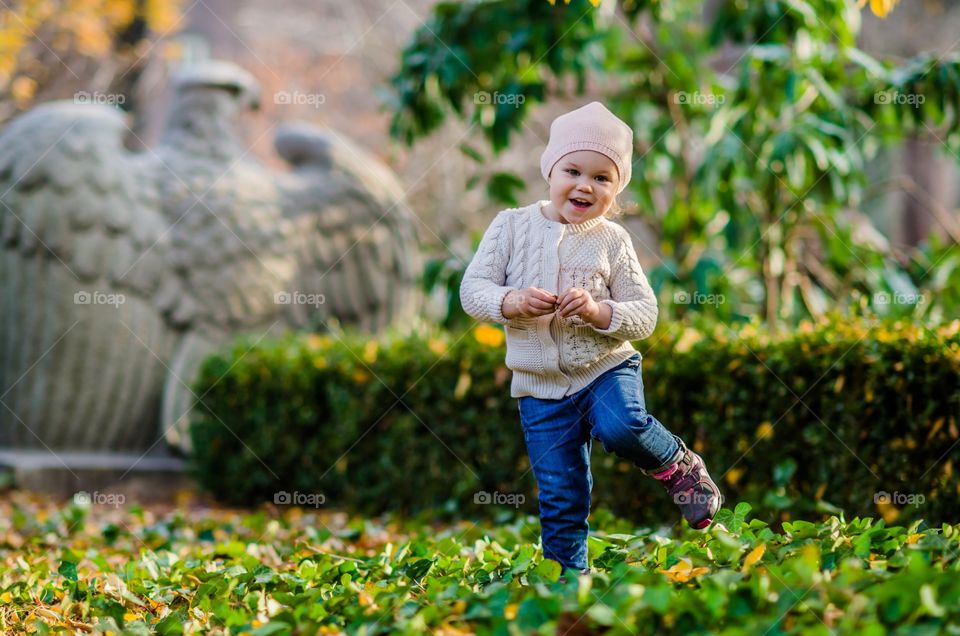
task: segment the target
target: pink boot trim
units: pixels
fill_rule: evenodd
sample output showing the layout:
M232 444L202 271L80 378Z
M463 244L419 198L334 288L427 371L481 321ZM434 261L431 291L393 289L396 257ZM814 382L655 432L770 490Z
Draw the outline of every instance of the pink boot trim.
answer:
M662 480L667 478L675 472L678 468L678 464L674 463L673 465L661 472L651 474L655 479Z

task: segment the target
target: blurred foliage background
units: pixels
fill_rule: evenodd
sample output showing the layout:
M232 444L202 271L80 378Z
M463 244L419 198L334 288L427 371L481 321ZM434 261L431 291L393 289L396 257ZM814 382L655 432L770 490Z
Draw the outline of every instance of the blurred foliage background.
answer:
M960 222L955 205L942 206L924 183L900 176L890 184L879 167L894 150L924 142L955 163L960 150L957 117L960 94L960 67L954 45L943 54L869 55L858 45L865 11L895 21L909 18L892 0L799 0L766 2L606 0L485 0L435 3L399 53L399 64L378 90L388 114L390 136L405 146L423 145L452 119L469 126L472 133L457 145L472 168L463 185L467 192L481 190L488 207L519 205L529 197L529 182L499 159L529 128L538 106L580 98L601 99L636 131L634 178L623 197L627 220L640 219L651 232L636 239L657 261L646 271L659 295L665 320L686 317L739 322L759 314L772 327L822 315L829 309L940 322L960 314ZM64 96L64 86L124 96L118 106L139 116L136 83L165 37L182 31L188 22L183 0L22 0L0 12L0 121L45 99ZM430 233L443 245L424 273L424 285L440 303L439 318L448 328L470 325L457 300L459 281L479 233L458 244L438 228ZM909 244L898 244L877 227L878 200L894 187L910 193L933 220L935 233L921 228Z
M715 323L709 330L659 328L649 342L635 343L643 353L646 402L707 461L729 504L748 500L760 516L770 522L825 517L830 514L879 515L889 522L922 519L933 525L953 519L960 490L953 451L960 437L960 321L934 328L893 319L866 326L833 315L815 324L805 320L798 329L774 337L757 319L736 329ZM482 491L525 495L517 509L537 513L533 478L504 359L504 334L497 326L484 324L461 333L438 329L371 340L360 335L291 334L283 339L243 340L207 360L194 388L202 398L192 428L197 480L222 500L239 503L271 501L279 483L290 491L325 493L329 505L375 513L385 510L433 510L433 515L498 514L512 508L474 499ZM632 463L594 444L591 465L598 486L591 495L596 505L638 522L676 518L675 506L655 481L639 479ZM891 492L917 495L907 505Z
M381 509L402 500L412 506L468 503L478 487L523 490L530 486L498 328L474 325L459 306L459 283L481 233L455 244L434 219L522 205L535 190L522 166L537 167L539 118L593 99L602 100L635 130L633 179L622 197L623 221L652 265L645 270L660 298L661 328L641 348L659 382L648 383L651 406L680 414L676 423L716 459L726 487L773 516L876 510L894 519L899 512L878 506L871 494L908 474L928 496L929 507L902 514L947 515L957 492L949 455L957 441L957 324L926 332L960 317L960 222L955 197L940 195L927 179L930 153L956 166L960 152L960 58L954 45L932 53L920 35L907 54L867 52L861 26L874 15L907 22L910 14L890 1L794 0L671 0L489 0L431 4L377 87L391 138L429 169L406 182L437 192L450 183L450 159L431 144L453 123L459 158L471 167L448 195L463 207L413 205L443 248L424 270L423 285L439 301L442 332L407 341L339 336L336 343L307 334L253 348L243 343L209 361L196 387L203 400L192 429L202 453L196 467L202 483L221 496L249 502L268 497L278 481L258 458L266 456L288 484L325 489L336 500ZM154 0L32 0L12 3L0 15L0 122L45 100L94 89L125 97L116 106L138 114L137 82L167 36L183 32L185 3ZM881 200L894 188L908 192L929 222L907 214L908 237L898 241L879 223ZM624 485L606 505L625 511L656 501L654 493L630 491L633 477L614 457L603 457L597 468ZM366 121L347 87L329 92L346 122ZM272 64L257 76L266 86L288 88L282 65L262 51ZM905 149L914 171L890 177L890 156ZM221 5L223 19L207 21L232 31L236 23ZM385 475L412 474L403 493ZM889 319L880 330L862 326L874 317ZM342 59L328 59L316 87ZM342 84L362 84L351 67Z
M428 136L448 117L464 119L481 132L485 146L461 144L461 151L477 163L468 188L485 181L487 196L502 205L517 206L524 181L509 173L485 170L488 160L507 148L536 106L555 98L582 95L589 75L607 87L602 100L635 130L634 176L625 194L633 203L632 212L652 225L661 262L647 272L669 317L699 314L726 321L742 321L759 314L771 327L796 325L802 318L819 317L832 308L937 322L960 315L960 223L955 210L934 210L947 238L935 233L906 250L892 245L870 220L871 197L885 185L871 182L870 166L884 150L918 137L936 139L941 153L955 158L960 150L957 114L960 103L960 56L923 54L906 60L874 58L855 45L862 17L856 4L839 0L748 2L639 2L526 2L441 3L403 52L401 64L391 81L392 135L410 145ZM454 300L466 259L448 255L431 262L424 281L428 290L446 289L450 299L445 325L470 324ZM877 2L871 8L884 16L891 4Z
M63 91L64 85L74 86L76 90L100 90L117 94L131 94L145 58L152 47L156 35L175 29L181 18L182 0L20 0L4 4L0 17L0 121L14 113ZM124 107L129 110L132 102Z

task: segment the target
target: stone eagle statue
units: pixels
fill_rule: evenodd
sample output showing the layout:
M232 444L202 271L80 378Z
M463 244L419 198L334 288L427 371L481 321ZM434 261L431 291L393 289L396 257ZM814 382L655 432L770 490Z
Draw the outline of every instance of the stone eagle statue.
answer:
M128 130L123 113L109 106L61 101L41 105L8 123L0 137L0 443L17 448L144 452L165 436L173 444L189 451L186 423L193 399L190 385L205 355L239 335L266 336L292 329L325 330L329 321L375 333L399 321L411 321L420 309L419 279L421 264L414 215L403 203L403 190L389 168L335 133L297 122L277 128L275 150L292 166L288 172L273 171L250 157L236 124L238 113L259 106L259 85L247 71L226 62L208 61L185 67L175 77L175 99L158 146L133 152L123 146Z

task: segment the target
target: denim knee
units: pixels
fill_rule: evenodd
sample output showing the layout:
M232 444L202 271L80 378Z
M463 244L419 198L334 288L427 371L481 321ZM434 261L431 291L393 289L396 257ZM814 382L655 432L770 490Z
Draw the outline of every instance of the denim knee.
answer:
M638 444L638 437L655 424L654 418L643 410L635 420L618 417L605 418L596 423L593 429L593 436L601 442L606 452L613 452L630 456Z

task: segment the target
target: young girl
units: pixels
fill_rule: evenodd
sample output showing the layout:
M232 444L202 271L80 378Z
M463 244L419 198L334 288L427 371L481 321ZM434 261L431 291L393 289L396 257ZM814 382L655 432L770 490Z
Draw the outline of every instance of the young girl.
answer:
M593 439L662 483L692 527L707 528L724 500L701 458L646 411L641 372L641 356L629 341L648 337L654 330L658 314L657 300L642 270L627 230L605 218L631 177L632 129L597 101L555 118L551 126L549 142L541 158L541 172L549 184L550 200L499 212L487 230L461 284L460 299L466 312L478 320L503 323L507 341L506 366L512 370L511 396L519 399L520 422L537 484L544 556L557 561L566 569L588 572L587 541L592 483L590 456Z

